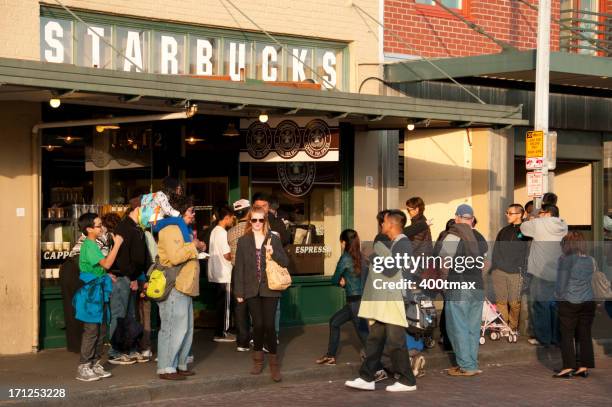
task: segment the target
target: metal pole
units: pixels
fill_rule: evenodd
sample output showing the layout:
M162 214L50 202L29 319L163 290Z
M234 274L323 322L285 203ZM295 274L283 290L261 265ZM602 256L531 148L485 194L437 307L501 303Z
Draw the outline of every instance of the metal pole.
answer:
M552 179L549 179L548 162L546 158L548 155L548 138L549 108L549 80L550 58L550 40L551 18L551 0L539 0L537 42L536 71L534 130L540 130L544 132L544 165L542 170L544 180L543 191L547 193L552 185ZM541 205L541 198L534 198L534 208L538 209ZM551 176L555 173L551 172Z

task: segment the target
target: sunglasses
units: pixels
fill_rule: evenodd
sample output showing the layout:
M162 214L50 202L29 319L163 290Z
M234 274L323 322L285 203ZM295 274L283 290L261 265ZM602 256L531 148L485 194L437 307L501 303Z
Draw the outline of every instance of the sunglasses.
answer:
M263 224L264 222L265 224L265 219L263 218L253 218L249 221L254 224L258 222Z
M522 213L514 212L506 212L506 215L519 215Z

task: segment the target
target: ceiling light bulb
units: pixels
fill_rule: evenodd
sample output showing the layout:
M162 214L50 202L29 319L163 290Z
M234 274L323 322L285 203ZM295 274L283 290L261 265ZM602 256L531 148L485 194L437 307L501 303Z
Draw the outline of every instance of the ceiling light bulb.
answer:
M416 128L415 127L414 123L409 123L407 126L407 130L412 131Z
M50 106L53 108L58 108L61 104L61 102L59 98L51 98L49 101Z
M265 113L261 113L259 116L259 120L261 123L265 123L267 122L269 118L267 114Z
M101 125L97 125L96 127L96 131L99 133L103 133L105 131L105 127Z
M73 140L71 136L67 136L65 139L66 144L71 144Z
M46 148L45 149L50 152L54 150L55 147L52 145L48 145L44 147Z

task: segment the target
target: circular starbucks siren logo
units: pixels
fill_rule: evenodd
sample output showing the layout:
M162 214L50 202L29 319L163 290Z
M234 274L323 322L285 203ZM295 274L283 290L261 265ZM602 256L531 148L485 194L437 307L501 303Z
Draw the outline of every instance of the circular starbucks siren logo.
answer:
M304 150L311 158L318 159L326 155L330 148L331 142L331 133L327 123L320 119L316 119L309 122L306 126L304 136Z
M285 159L289 159L294 157L298 154L301 141L299 128L297 124L290 120L284 120L276 128L274 139L275 150L279 156Z
M256 159L261 159L267 156L272 147L272 139L270 127L267 124L259 122L255 122L250 125L247 131L246 142L246 147L250 156Z
M278 163L277 166L278 177L284 191L290 195L297 197L303 196L309 193L315 181L316 169L315 163L297 162Z

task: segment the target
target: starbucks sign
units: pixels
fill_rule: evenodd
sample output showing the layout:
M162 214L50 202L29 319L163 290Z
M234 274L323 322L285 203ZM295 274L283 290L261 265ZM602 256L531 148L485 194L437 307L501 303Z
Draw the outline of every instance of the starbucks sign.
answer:
M81 66L130 72L144 72L162 74L205 76L225 75L235 82L249 78L268 82L285 81L299 82L311 79L327 88L341 89L343 84L342 69L345 45L317 40L312 46L303 40L285 39L280 46L265 38L253 39L253 35L236 31L184 26L174 32L165 25L146 28L147 20L135 20L132 26L126 18L126 25L109 23L109 18L101 18L97 23L90 13L85 23L65 18L52 17L58 13L54 12L40 17L40 58L43 62L72 64Z

